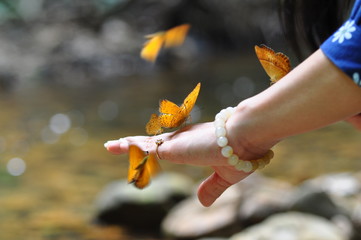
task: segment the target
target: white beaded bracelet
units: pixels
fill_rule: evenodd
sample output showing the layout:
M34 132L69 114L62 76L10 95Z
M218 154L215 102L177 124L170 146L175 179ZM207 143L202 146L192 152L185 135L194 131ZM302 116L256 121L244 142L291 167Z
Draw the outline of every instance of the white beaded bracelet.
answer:
M228 145L228 140L226 136L227 132L226 127L226 123L229 118L235 111L236 107L229 107L222 110L215 116L214 127L215 125L215 134L217 138L217 144L221 149L221 155L228 159L228 164L234 166L237 170L242 171L248 173L257 169L261 169L265 167L270 161L273 158L274 154L272 150L270 150L266 153L264 157L260 158L261 159L247 161L241 160L239 158L233 151L232 147Z

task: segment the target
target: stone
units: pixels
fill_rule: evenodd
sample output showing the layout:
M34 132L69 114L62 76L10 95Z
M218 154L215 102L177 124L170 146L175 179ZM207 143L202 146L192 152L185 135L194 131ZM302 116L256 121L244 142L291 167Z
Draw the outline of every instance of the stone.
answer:
M354 174L346 172L341 172L343 173L338 173L323 175L309 180L304 182L303 184L311 187L320 189L326 192L332 196L343 197L354 196L361 192L361 184L360 180Z
M229 240L253 240L257 239L278 240L341 240L345 240L347 239L337 227L331 222L326 219L313 215L303 213L291 212L283 213L277 214L260 223L248 228L243 231L232 236Z
M181 202L170 211L162 223L162 231L167 237L174 238L180 238L193 239L205 237L224 236L228 236L240 230L236 221L237 215L237 207L240 201L242 192L241 192L240 187L241 183L239 183L226 190L218 200L210 207L205 207L201 205L196 195L193 196Z
M289 209L296 211L314 214L315 215L324 217L330 219L335 216L342 214L347 214L343 210L336 205L327 193L318 190L312 189L305 187L301 187L296 192L293 197L293 202Z
M352 173L343 172L341 173L336 173L319 176L313 179L308 180L299 186L293 197L293 203L291 207L292 210L310 213L327 218L339 227L343 231L344 235L351 237L353 236L360 235L358 229L360 229L356 219L360 193L360 180Z
M287 191L291 189L290 185L280 181L272 180L254 172L249 177L227 189L216 201L212 206L205 208L198 201L197 196L193 196L183 201L172 209L162 223L162 229L165 235L175 238L195 238L215 236L229 236L238 231L242 230L244 226L244 220L248 221L251 218L258 218L260 215L262 219L273 213L284 209L287 204L283 199L276 200L281 191L285 196ZM261 193L267 189L270 192ZM268 193L274 191L274 193ZM260 199L258 202L258 196Z
M162 173L152 180L151 184L142 190L135 188L132 184L128 184L126 180L117 181L108 184L98 196L96 200L96 204L97 212L95 218L95 222L101 224L110 224L126 226L131 229L140 229L151 232L159 232L159 227L162 220L166 214L174 205L188 196L193 192L193 181L186 176L173 173Z
M265 219L271 215L276 213L283 212L288 210L291 203L291 197L294 187L286 182L269 178L263 177L258 179L258 184L254 184L245 189L239 208L238 213L238 218L241 223L246 226L257 223Z

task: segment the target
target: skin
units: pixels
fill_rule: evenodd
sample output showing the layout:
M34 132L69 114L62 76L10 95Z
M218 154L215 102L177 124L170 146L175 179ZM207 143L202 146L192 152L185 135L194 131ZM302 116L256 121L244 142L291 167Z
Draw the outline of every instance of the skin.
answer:
M240 159L248 160L260 158L272 147L280 141L288 137L321 128L339 121L346 120L361 130L361 88L355 85L350 78L338 68L325 56L321 50L318 50L278 82L259 94L243 101L237 106L236 111L227 122L227 136L230 144ZM227 188L243 179L249 175L228 165L226 159L221 156L220 149L216 144L216 138L214 134L214 128L212 123L202 123L188 126L180 130L155 136L138 136L126 137L118 140L108 141L105 145L108 151L114 154L127 154L129 144L136 144L142 149L155 152L157 139L163 139L164 143L157 148L160 158L174 163L210 166L214 169L214 173L210 176L199 186L198 197L203 206L210 206Z

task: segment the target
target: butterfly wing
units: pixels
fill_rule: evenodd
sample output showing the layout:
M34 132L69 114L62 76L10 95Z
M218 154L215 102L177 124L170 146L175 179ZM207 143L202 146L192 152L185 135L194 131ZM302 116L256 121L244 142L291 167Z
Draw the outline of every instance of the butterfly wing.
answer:
M197 85L192 91L185 99L183 103L180 107L175 104L174 103L167 100L163 100L160 102L160 106L159 110L162 114L159 116L159 120L162 127L168 128L172 128L179 127L188 117L195 104L196 101L199 93L201 84L199 82Z
M150 182L152 177L156 175L160 170L160 166L154 154L146 155L141 149L134 145L129 145L129 163L130 161L128 172L128 182L133 183L137 188L142 189L147 186Z
M190 26L189 24L183 24L178 26L177 26L168 30L165 34L165 47L173 47L177 46L182 45L189 30Z
M139 173L138 177L133 182L136 187L140 189L142 189L148 185L150 183L151 177L149 173L146 168L146 167L148 160L149 156L147 156L143 159L143 163L138 166L137 169Z
M159 102L159 111L161 114L165 114L176 115L180 111L180 107L176 104L168 100L164 99Z
M159 121L161 126L167 128L171 128L178 127L179 118L181 117L181 109L179 106L172 102L168 100L161 100L159 106L159 111L161 114L159 117Z
M137 167L140 172L140 174L138 178L134 183L134 184L137 188L142 189L149 185L151 180L151 177L155 176L160 170L160 166L154 154L149 154L144 160L144 162Z
M163 45L167 48L181 45L184 41L190 27L190 25L188 24L183 24L170 29L164 32L160 32L145 36L150 39L145 43L145 44L140 54L142 58L148 61L153 62L155 61Z
M159 116L160 124L165 128L175 128L180 126L185 120L185 118L183 118L181 114L173 115L167 114L163 114Z
M154 177L156 175L160 172L161 168L154 154L150 154L148 158L147 162L145 166L145 168L149 174L151 176L149 177Z
M200 91L201 83L198 83L194 89L192 91L185 99L182 105L181 106L182 111L185 118L187 118L192 110L194 106Z
M146 125L146 131L148 135L155 135L159 134L163 132L161 124L159 120L159 118L157 114L152 114L150 118L150 119Z
M265 45L260 45L262 46L255 46L255 48L256 54L260 62L267 74L271 79L271 83L275 83L276 82L286 75L291 69L291 67L289 59L286 55L280 52L276 53L275 52L275 51Z
M150 38L145 44L140 54L141 57L146 60L152 62L154 62L157 57L160 50L164 43L164 33L162 32L154 34L148 36L148 38Z
M144 159L146 156L144 152L141 149L134 145L130 145L129 148L129 160L128 177L128 181L129 183L133 183L137 181L140 178L142 173L142 169L138 167L143 163Z

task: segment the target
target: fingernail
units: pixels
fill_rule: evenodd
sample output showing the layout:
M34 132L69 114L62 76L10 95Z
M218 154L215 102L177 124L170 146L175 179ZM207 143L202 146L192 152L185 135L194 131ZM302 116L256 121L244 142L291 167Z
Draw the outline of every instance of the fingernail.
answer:
M107 150L110 146L115 145L119 145L119 140L111 140L107 141L105 144L104 142L104 146Z

